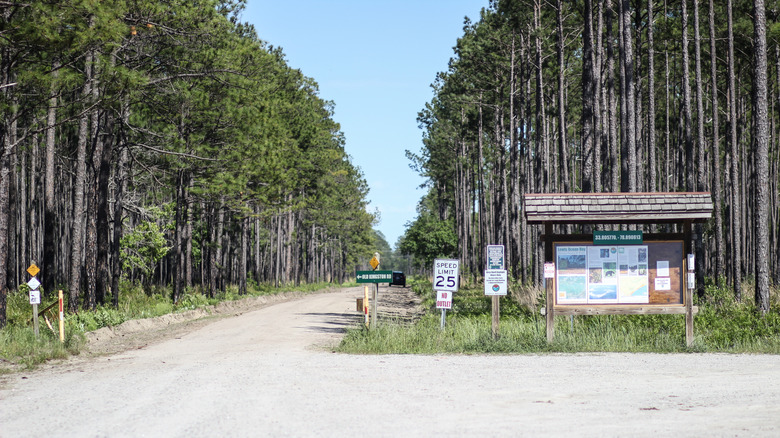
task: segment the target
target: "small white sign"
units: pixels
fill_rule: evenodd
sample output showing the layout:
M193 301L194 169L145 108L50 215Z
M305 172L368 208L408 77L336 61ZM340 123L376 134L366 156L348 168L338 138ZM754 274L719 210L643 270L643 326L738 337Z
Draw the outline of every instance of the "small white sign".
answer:
M36 290L41 284L37 279L36 277L32 277L27 283L27 284L31 290Z
M30 302L31 305L36 304L40 304L41 302L40 291L38 290L30 290L29 294Z
M687 276L687 285L689 290L695 289L696 287L695 273L688 273Z
M485 295L492 296L503 296L507 295L507 270L485 270L484 285Z
M669 265L669 261L657 261L656 274L657 277L668 277L670 276Z
M657 277L655 280L655 290L658 291L667 291L671 290L671 279L669 278L663 278Z
M555 264L552 262L546 262L544 265L544 278L547 279L554 279L555 277Z
M436 291L437 295L436 304L436 309L452 309L452 303L453 293L449 291Z
M688 254L687 257L687 270L690 271L695 271L695 255L693 254Z

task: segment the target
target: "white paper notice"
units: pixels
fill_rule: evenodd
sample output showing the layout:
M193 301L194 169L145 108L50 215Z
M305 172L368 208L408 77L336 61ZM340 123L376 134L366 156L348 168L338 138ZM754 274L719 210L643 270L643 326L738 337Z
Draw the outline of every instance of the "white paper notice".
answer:
M666 291L671 290L671 279L669 278L663 278L657 277L655 280L655 290L658 291Z
M669 261L657 261L656 273L656 277L669 277ZM658 288L655 289L658 290Z

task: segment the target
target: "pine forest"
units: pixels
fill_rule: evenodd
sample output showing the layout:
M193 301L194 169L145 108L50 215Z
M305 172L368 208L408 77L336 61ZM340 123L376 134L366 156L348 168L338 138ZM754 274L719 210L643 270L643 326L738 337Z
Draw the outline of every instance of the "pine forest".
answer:
M466 20L449 65L432 84L434 96L417 117L424 135L422 149L406 151L414 166L428 181L429 192L418 206L419 215L400 242L400 247L426 263L441 247L462 261L462 273L478 279L484 266L486 244L504 244L510 276L523 283L540 282L543 253L540 225L526 226L521 201L524 193L619 192L711 192L714 206L713 219L693 231L703 242L696 247L697 267L709 281L728 282L739 300L749 284L753 286L758 309L768 311L770 283L780 281L780 192L780 2L757 0L493 0L476 21Z
M288 66L281 50L261 41L252 26L239 22L242 0L87 0L69 1L33 0L22 2L0 2L0 308L0 327L5 326L7 293L30 278L25 271L32 262L39 266L44 295L65 289L69 311L117 302L120 279L170 288L175 303L187 288L198 287L210 296L232 284L246 291L247 280L275 284L344 280L353 274L357 255L371 251L373 215L366 212L367 182L345 152L343 134L332 118L333 103L320 99L316 82Z
M69 312L117 304L121 280L168 291L174 302L194 288L211 297L230 286L246 292L248 283L273 285L347 281L385 239L373 229L379 215L367 211L368 184L345 150L346 140L333 116L335 103L321 99L316 81L288 65L282 50L265 42L252 25L240 21L245 0L30 0L0 2L0 327L5 326L7 296L30 278L25 271L32 262L40 266L43 294L66 290ZM712 220L694 229L700 278L730 285L737 299L750 289L761 312L769 311L769 287L780 280L780 1L738 0L491 0L475 20L466 19L449 64L432 81L432 99L417 115L423 141L406 152L413 168L425 178L428 190L396 248L425 269L435 256L458 258L465 281L480 279L487 244L504 244L512 284L539 285L543 261L540 226L525 224L521 200L524 193L625 192L711 192L714 208Z

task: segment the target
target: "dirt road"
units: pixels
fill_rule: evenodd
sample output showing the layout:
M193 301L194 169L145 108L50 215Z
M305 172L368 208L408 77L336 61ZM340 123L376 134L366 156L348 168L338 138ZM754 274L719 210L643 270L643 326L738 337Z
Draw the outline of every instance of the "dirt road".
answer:
M593 354L528 356L355 356L331 353L327 346L337 342L344 328L356 322L355 299L361 293L354 289L309 296L201 325L167 340L117 354L88 359L79 359L33 372L8 375L0 386L0 437L49 436L97 437L132 436L204 437L209 436L760 436L780 435L780 359L776 356L720 355Z

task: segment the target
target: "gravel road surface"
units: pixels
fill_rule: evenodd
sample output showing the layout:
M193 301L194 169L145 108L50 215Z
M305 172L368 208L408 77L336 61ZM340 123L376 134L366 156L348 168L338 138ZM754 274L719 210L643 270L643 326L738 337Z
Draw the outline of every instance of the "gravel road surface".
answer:
M231 317L173 332L172 337L115 354L71 360L32 372L8 374L0 382L0 437L55 436L80 437L343 436L680 436L780 436L780 357L759 355L687 354L582 354L572 355L456 356L356 356L332 353L328 347L337 343L345 328L358 322L354 299L363 293L356 288L298 298ZM404 293L397 287L381 295Z

